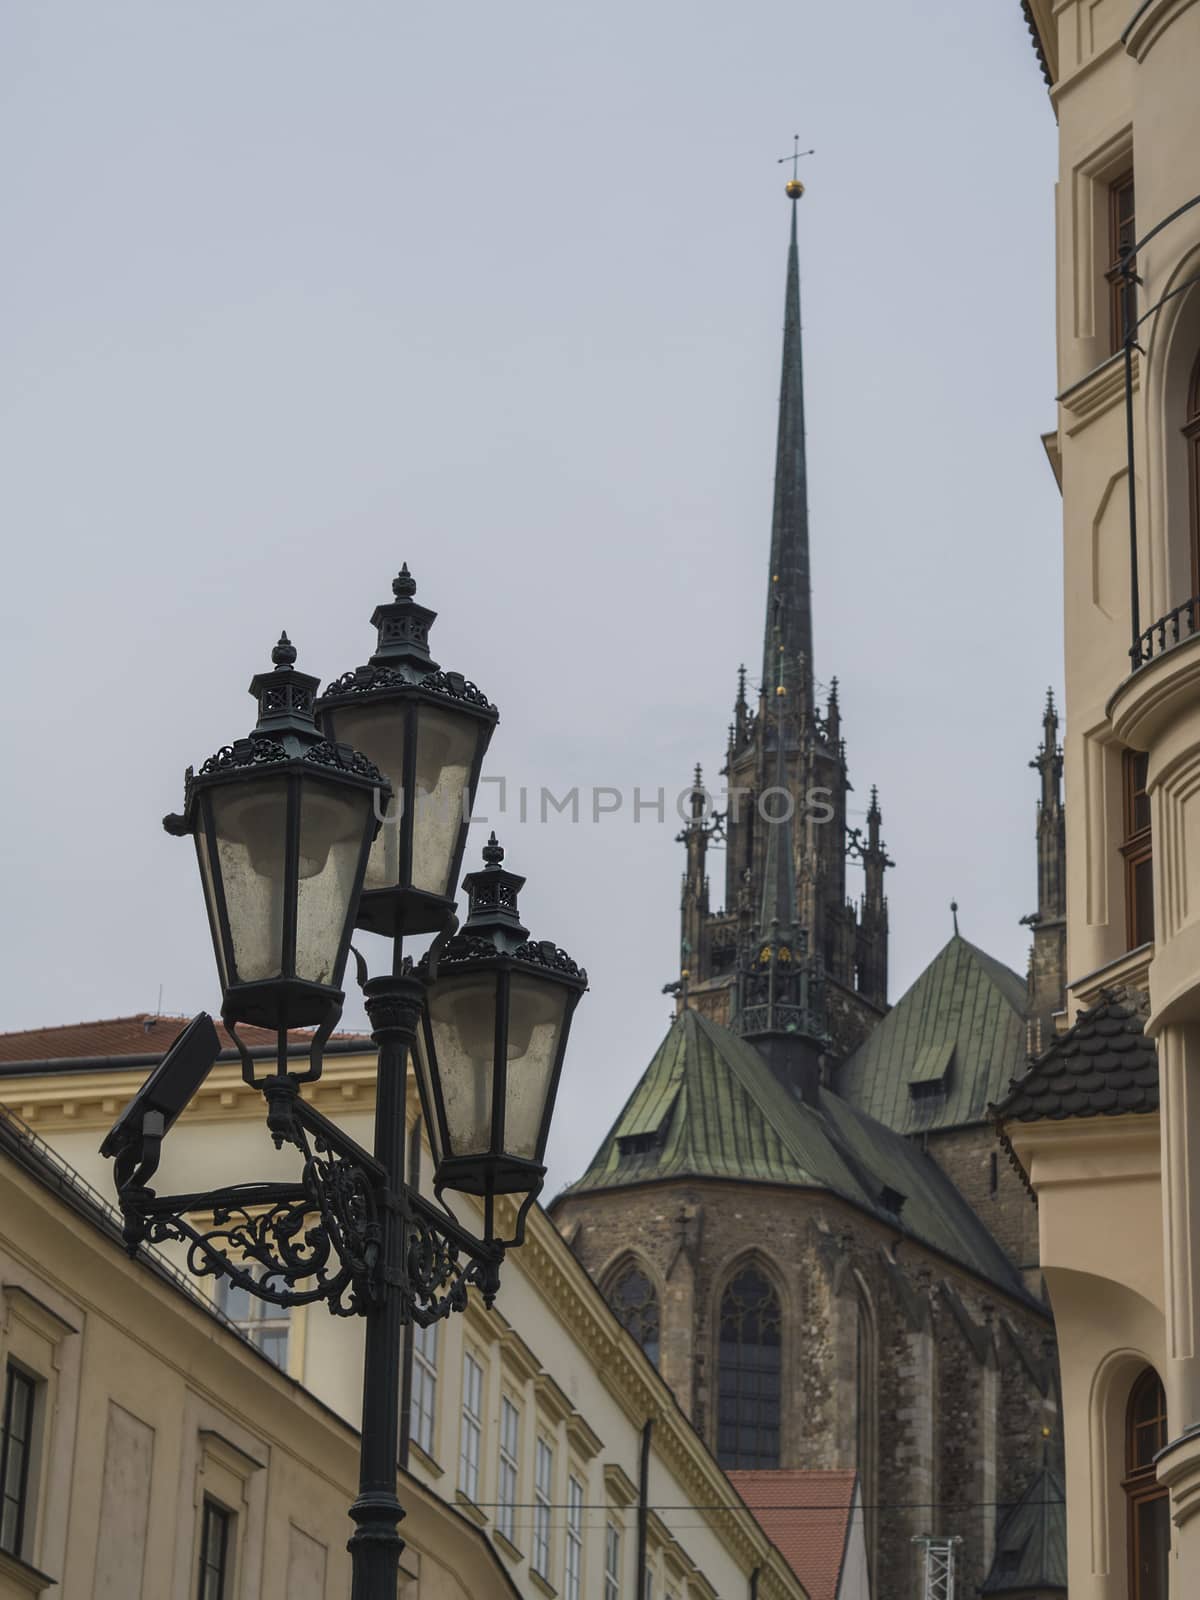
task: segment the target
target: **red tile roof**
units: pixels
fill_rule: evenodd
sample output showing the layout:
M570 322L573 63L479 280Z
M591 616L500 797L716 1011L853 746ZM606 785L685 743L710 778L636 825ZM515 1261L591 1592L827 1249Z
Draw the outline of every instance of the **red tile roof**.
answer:
M139 1013L130 1016L0 1034L0 1063L73 1059L83 1061L131 1055L163 1054L190 1019L183 1017ZM275 1045L275 1033L262 1028L246 1026L238 1030L247 1047ZM233 1049L233 1041L220 1023L216 1024L223 1049ZM288 1037L298 1044L312 1038L309 1031L293 1030ZM363 1035L340 1034L334 1038L367 1038Z
M800 1580L812 1600L836 1600L844 1559L857 1474L852 1470L730 1470L727 1476Z

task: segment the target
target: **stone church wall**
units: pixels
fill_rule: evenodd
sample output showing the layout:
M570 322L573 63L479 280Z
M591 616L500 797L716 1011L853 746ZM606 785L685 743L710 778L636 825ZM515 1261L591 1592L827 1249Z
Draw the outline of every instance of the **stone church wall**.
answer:
M990 1124L927 1134L924 1149L941 1167L1023 1276L1031 1293L1041 1294L1037 1205L998 1141Z
M783 1311L781 1467L859 1467L874 1571L873 1600L909 1600L917 1590L918 1558L911 1536L927 1531L961 1534L965 1593L973 1593L992 1560L998 1503L1012 1503L1042 1460L1042 1428L1055 1422L1044 1347L1052 1325L1042 1314L823 1193L749 1185L681 1182L565 1197L554 1205L555 1220L602 1289L618 1264L635 1254L658 1286L662 1320L662 1371L700 1433L715 1448L719 1295L736 1267L753 1258L776 1284Z

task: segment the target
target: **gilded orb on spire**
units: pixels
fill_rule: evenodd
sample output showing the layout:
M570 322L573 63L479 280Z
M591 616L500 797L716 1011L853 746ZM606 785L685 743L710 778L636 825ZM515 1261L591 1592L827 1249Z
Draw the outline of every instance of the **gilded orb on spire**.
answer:
M799 179L794 177L786 182L786 192L789 198L793 201L797 200L805 193L805 186Z

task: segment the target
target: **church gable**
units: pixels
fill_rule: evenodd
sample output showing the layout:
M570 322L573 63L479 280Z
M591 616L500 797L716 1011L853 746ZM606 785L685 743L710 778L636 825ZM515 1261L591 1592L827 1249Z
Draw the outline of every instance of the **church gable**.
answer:
M1016 974L956 934L856 1052L838 1069L837 1086L843 1097L896 1132L908 1134L980 1125L987 1121L988 1106L1025 1066L1027 986Z

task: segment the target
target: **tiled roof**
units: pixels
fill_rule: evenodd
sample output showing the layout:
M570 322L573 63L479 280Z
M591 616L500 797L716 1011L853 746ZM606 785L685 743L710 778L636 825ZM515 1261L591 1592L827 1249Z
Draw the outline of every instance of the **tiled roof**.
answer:
M837 1070L837 1088L842 1097L899 1133L914 1134L985 1123L989 1107L1026 1063L1027 983L1006 967L956 933L854 1054Z
M883 1126L832 1092L822 1089L814 1106L795 1097L778 1081L754 1046L690 1008L680 1014L583 1176L565 1192L575 1194L674 1178L704 1177L823 1190L842 1198L970 1268L1012 1294L1025 1295L1020 1279L989 1232L937 1164L912 1141ZM903 1197L898 1211L886 1196Z
M1022 1075L1013 1079L1008 1092L991 1111L1001 1122L1054 1120L1157 1112L1159 1103L1158 1068L1155 1044L1144 1032L1145 998L1137 991L1109 989Z
M726 1474L772 1542L788 1562L812 1600L836 1600L847 1544L857 1476L853 1470L839 1471L795 1470L746 1471L734 1469Z
M1004 1517L997 1532L995 1559L980 1592L985 1595L1027 1594L1034 1592L1067 1591L1065 1492L1062 1477L1048 1465L1041 1468L1021 1498Z
M1038 58L1044 80L1048 87L1053 87L1053 76L1044 44L1029 0L1022 0L1022 9L1035 51Z
M0 1034L0 1063L13 1064L51 1060L100 1061L110 1057L163 1054L190 1019L181 1017L140 1013L129 1016L41 1028ZM247 1025L238 1031L247 1047L273 1046L277 1038L272 1031ZM220 1023L216 1024L223 1049L234 1049L233 1041ZM312 1033L294 1029L288 1036L295 1043L306 1043ZM347 1039L366 1036L336 1035Z

